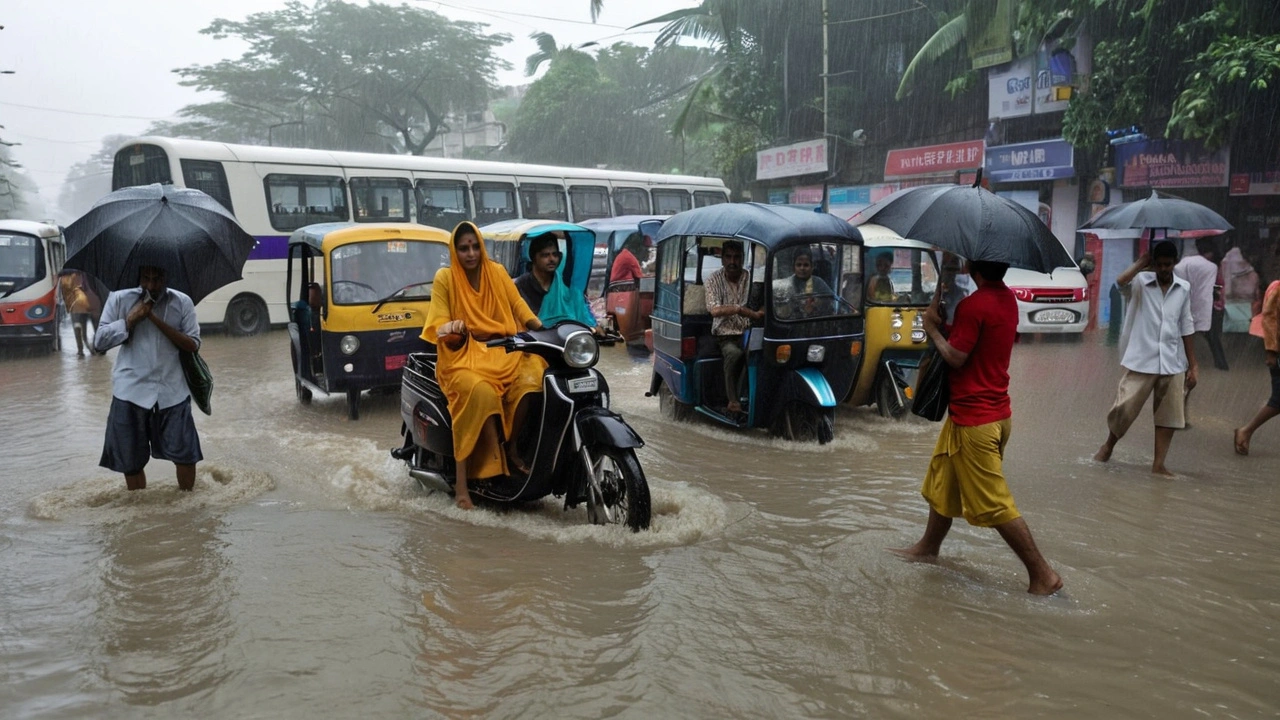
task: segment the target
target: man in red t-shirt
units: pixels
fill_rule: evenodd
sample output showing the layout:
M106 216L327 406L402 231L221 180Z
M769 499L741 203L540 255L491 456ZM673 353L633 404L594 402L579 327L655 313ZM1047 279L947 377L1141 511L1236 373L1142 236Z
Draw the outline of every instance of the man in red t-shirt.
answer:
M931 507L924 535L914 546L894 551L912 560L935 560L955 517L964 517L971 525L995 528L1026 566L1030 577L1029 593L1049 596L1062 587L1062 580L1038 551L1029 528L1017 510L1003 474L1003 453L1011 432L1011 406L1008 392L1010 360L1018 323L1016 297L1003 282L1007 264L977 261L969 263L970 274L978 289L958 303L949 336L943 336L938 296L925 314L924 328L949 368L950 397L949 414L941 430L921 492Z

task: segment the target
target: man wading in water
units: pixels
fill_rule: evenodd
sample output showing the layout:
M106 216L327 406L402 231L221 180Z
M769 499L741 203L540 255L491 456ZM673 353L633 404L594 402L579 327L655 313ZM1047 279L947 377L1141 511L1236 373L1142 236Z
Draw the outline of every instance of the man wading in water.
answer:
M977 261L969 263L970 274L978 289L958 303L949 337L942 334L938 295L923 317L925 330L949 367L950 397L948 416L942 427L921 492L931 507L924 535L914 546L893 551L911 560L935 561L954 518L963 516L971 525L994 528L1026 566L1030 577L1029 594L1051 595L1064 584L1037 549L1032 534L1015 505L1002 471L1003 452L1011 434L1011 405L1008 393L1010 359L1018 322L1017 300L1003 281L1007 264Z

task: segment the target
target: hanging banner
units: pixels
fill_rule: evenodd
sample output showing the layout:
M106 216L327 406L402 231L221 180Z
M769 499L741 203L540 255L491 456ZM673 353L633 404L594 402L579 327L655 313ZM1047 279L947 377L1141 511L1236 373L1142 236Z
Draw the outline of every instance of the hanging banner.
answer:
M930 176L943 177L951 175L957 170L972 169L982 163L985 144L984 140L975 140L947 144L904 149L890 150L887 155L884 175L886 179L904 178L915 176Z
M989 96L989 119L1029 116L1033 113L1040 114L1066 111L1070 100L1054 100L1050 56L1047 51L1041 51L1029 57L1019 59L1002 68L988 70ZM1036 78L1035 90L1033 94L1031 79L1034 71Z
M1228 172L1229 148L1225 146L1214 151L1208 151L1200 141L1166 140L1149 140L1141 142L1125 143L1115 146L1115 155L1120 188L1131 188L1227 187L1229 183Z
M980 69L1008 62L1012 59L1012 32L1014 4L1011 0L996 0L994 11L984 26L975 28L968 34L967 41L972 69Z
M757 152L757 180L761 180L821 173L826 173L828 169L825 139L818 139L765 150Z
M993 182L1015 182L1049 180L1074 177L1073 146L1063 139L1021 143L987 148L985 158L985 174Z

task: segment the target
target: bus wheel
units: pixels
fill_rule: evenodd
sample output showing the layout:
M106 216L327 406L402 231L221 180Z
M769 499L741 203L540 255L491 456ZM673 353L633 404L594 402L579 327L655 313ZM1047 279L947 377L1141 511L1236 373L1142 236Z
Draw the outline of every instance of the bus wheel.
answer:
M270 323L265 305L261 300L254 297L238 297L229 304L225 319L225 326L228 333L235 336L243 336L254 335L265 331Z
M347 390L347 402L349 419L354 421L359 419L360 390L354 389Z

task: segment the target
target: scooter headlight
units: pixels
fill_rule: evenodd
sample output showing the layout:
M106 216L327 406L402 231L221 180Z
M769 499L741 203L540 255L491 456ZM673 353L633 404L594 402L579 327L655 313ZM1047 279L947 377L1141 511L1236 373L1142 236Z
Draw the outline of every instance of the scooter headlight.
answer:
M346 335L341 338L339 346L340 351L345 355L353 355L359 348L359 339L353 335Z
M571 367L577 369L592 367L597 361L599 352L599 345L592 333L585 331L573 333L566 341L563 356L564 360Z

